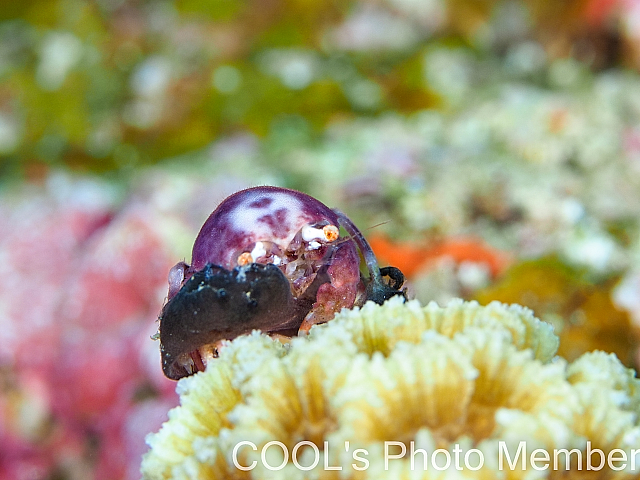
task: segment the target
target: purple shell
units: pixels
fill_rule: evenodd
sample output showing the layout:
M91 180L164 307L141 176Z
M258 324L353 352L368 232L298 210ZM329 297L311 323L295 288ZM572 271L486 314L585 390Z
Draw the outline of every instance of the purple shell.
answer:
M207 219L195 241L192 253L191 271L201 270L208 262L230 268L236 267L234 253L249 249L250 245L258 241L267 241L274 242L284 251L304 225L325 221L338 226L338 217L335 212L322 203L310 196L294 190L268 186L262 186L239 191L226 198Z

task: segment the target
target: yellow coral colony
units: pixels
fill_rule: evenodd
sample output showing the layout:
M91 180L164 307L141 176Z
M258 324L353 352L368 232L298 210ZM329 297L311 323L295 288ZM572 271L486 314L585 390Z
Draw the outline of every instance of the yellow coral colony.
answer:
M640 471L640 381L613 356L600 352L586 354L570 365L554 356L559 344L550 325L536 319L528 309L494 302L483 308L474 302L455 301L444 307L391 300L382 305L366 304L363 308L341 312L331 323L313 328L308 338L295 338L287 346L258 333L231 341L206 371L180 381L181 406L174 409L160 431L147 437L151 450L143 457L142 472L145 479L284 478L288 479L553 478L566 477L637 478Z

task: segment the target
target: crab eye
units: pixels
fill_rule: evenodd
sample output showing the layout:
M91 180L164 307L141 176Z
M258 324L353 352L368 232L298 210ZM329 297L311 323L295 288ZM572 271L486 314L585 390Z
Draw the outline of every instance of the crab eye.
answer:
M282 261L282 253L278 246L272 242L264 241L256 241L253 245L250 251L244 251L237 256L237 265L240 266L252 263L270 264L279 265Z
M325 236L325 238L328 242L332 242L338 239L339 237L339 228L333 225L325 225L322 230Z
M335 225L329 224L321 227L316 227L309 225L304 226L301 231L301 236L303 240L310 243L313 242L319 243L320 242L333 242L339 238L339 229Z
M237 263L239 266L243 266L254 262L253 257L251 253L247 252L244 252L239 255L237 259Z

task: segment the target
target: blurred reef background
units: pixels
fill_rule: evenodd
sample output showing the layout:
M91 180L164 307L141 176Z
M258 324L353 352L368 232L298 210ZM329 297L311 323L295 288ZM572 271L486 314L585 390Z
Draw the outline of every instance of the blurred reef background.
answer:
M627 367L640 367L640 4L637 0L362 0L358 1L228 0L137 1L133 0L3 0L0 13L0 480L137 479L145 434L157 430L176 401L175 384L162 377L157 342L150 341L165 296L167 270L179 260L187 259L197 230L219 201L239 189L266 183L299 189L348 214L368 237L383 263L400 267L409 278L411 293L422 302L445 302L454 297L522 304L553 325L561 340L560 354L570 361L595 348L615 353Z

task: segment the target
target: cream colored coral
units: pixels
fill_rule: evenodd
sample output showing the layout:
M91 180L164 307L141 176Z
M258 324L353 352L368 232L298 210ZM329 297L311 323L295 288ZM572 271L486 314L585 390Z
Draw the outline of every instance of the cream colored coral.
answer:
M256 371L267 361L281 357L284 353L284 347L278 342L255 332L251 335L239 338L223 349L219 359L199 375L188 377L180 381L177 389L181 399L181 405L169 412L169 421L164 424L159 432L148 436L147 442L152 449L144 456L141 468L146 478L159 479L204 479L231 478L238 472L228 468L218 446L218 436L222 427L231 425L227 418L230 411L241 402L243 384L253 379Z
M366 304L363 308L342 312L333 322L344 326L352 335L353 340L360 350L369 353L377 351L387 355L397 342L402 340L417 343L420 339L421 333L427 330L433 330L450 338L470 327L476 326L488 329L508 330L511 335L511 342L517 349L531 349L538 360L549 361L557 350L559 342L550 325L535 318L530 310L518 305L505 305L498 302L493 302L483 308L476 302L451 301L444 309L432 301L424 308L416 301L403 303L398 299L386 303L383 309L372 303Z
M598 352L585 355L571 365L553 357L559 343L549 324L538 321L527 308L492 303L485 308L473 302L455 301L444 307L402 301L396 298L380 306L369 303L360 309L342 312L330 323L313 328L308 338L296 338L286 347L258 333L236 339L222 349L221 356L203 372L180 381L181 406L170 412L170 419L157 434L149 435L150 450L143 459L142 470L145 479L284 478L288 479L441 478L538 478L567 475L564 471L499 468L499 453L506 446L513 457L522 440L529 450L575 449L583 452L589 440L596 449L640 449L640 383L614 356ZM456 449L477 449L485 463L477 469L422 470L422 459L417 460L419 469L412 471L408 453L412 446L430 451L445 449L453 456ZM272 471L263 464L277 466L285 460L282 448L271 446L261 458L262 447L277 440L291 454L298 444L297 467L290 456L282 469ZM408 454L385 465L385 452L398 453L404 445ZM636 472L603 470L600 476L625 477ZM367 469L362 461L354 461L353 452L359 448L367 452ZM234 459L242 466L256 465L250 472L234 467ZM318 464L309 472L299 468L312 465L318 451ZM235 449L242 441L253 442L256 452L248 445ZM341 471L325 468L341 466ZM398 442L387 447L385 441Z

